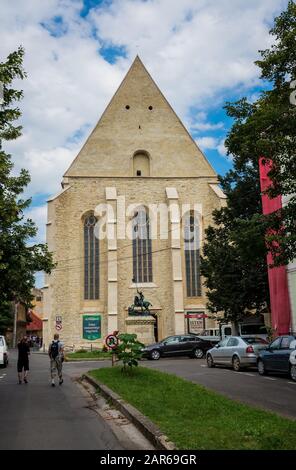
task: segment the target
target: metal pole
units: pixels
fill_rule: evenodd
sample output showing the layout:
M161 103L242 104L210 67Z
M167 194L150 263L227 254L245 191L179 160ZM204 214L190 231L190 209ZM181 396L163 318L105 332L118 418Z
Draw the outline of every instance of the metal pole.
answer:
M13 338L13 348L16 348L16 341L17 325L17 312L18 302L15 302L14 317L14 321Z

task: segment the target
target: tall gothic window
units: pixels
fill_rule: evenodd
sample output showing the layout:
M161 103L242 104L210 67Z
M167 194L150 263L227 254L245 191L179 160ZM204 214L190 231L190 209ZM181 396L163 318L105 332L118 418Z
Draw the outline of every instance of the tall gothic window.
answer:
M185 215L184 232L185 265L186 277L186 285L187 297L196 297L201 295L200 265L200 240L198 219L196 214L193 211Z
M93 300L99 298L99 242L97 237L95 237L94 229L97 221L94 215L90 215L84 219L84 298L87 300Z
M152 282L152 247L150 235L149 218L145 208L140 208L136 213L133 219L133 277L135 281L139 283Z

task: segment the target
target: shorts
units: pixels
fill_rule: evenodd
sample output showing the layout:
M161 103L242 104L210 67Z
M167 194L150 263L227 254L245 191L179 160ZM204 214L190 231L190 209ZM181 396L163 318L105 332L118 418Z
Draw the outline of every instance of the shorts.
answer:
M19 359L17 362L17 370L20 374L24 368L25 371L27 371L29 370L29 360L27 359Z

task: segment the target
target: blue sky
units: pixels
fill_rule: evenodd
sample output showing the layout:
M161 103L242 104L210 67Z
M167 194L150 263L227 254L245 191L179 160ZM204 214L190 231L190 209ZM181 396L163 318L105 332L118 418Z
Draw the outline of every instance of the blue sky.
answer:
M231 158L226 155L224 141L231 124L223 108L225 101L234 101L244 96L254 101L265 84L259 79L259 71L253 62L259 57L258 50L269 47L271 39L268 33L274 18L286 7L288 0L210 0L185 0L174 2L170 0L45 0L2 0L0 22L0 62L22 43L26 51L25 62L28 78L21 84L25 97L21 105L22 112L23 136L5 147L12 153L16 173L24 166L30 171L32 179L26 193L33 201L29 214L40 227L38 240L45 239L46 199L60 190L60 183L63 174L81 147L122 80L137 53L168 100L217 172L222 175L231 168Z

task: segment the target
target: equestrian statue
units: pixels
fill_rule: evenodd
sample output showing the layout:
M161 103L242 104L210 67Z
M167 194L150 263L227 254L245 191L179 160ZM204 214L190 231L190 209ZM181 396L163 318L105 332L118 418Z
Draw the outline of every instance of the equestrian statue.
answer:
M134 302L128 309L128 314L132 316L139 315L149 315L150 313L149 307L153 305L150 302L144 298L143 292L138 290L138 287L137 289L137 294L139 294L134 297Z

